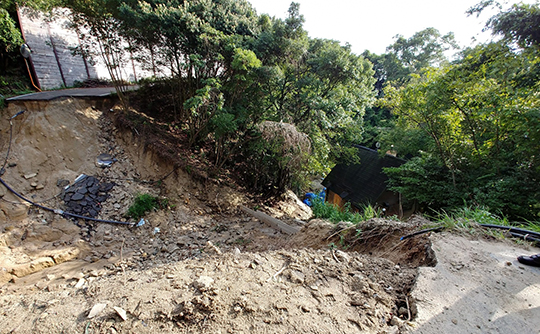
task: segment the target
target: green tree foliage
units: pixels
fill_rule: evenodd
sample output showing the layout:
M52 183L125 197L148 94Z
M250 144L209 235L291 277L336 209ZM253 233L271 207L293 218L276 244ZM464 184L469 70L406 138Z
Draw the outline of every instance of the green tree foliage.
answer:
M409 39L397 34L393 44L387 47L387 52L379 56L366 50L362 55L367 59L372 62L375 72L374 76L376 80L375 87L377 91L377 99L384 98L384 87L390 85L397 87L405 86L411 79L413 74L420 74L429 67L438 67L448 62L444 52L458 47L451 32L443 36L437 29L428 28L414 34ZM365 126L364 145L375 148L376 142L380 141L380 136L386 134L394 125L394 121L390 107L377 103L372 107L367 109L364 119Z
M12 19L7 10L0 8L0 47L3 53L11 51L21 45L23 41L20 31L17 29L15 21Z
M50 10L60 2L57 0L3 0L0 4L0 52L4 54L18 48L23 42L21 33L14 18L16 15L17 6L23 6L45 11Z
M458 47L454 39L453 32L442 36L438 30L434 28L428 28L416 33L411 37L407 39L400 35L395 36L395 42L387 48L387 52L396 56L404 66L414 73L418 73L425 68L440 65L446 61L444 52L452 48L457 49Z
M370 63L360 56L353 54L348 46L341 46L336 41L317 39L307 39L304 32L299 27L289 22L300 22L300 18L290 18L284 22L274 20L272 27L261 34L263 38L256 40L254 48L264 65L259 72L264 76L260 86L264 95L263 102L265 115L268 119L295 124L299 130L309 135L313 143L312 169L323 172L341 159L346 160L355 156L355 150L351 145L361 140L363 115L366 107L373 102L374 94L372 89L374 81L372 77L373 71Z
M132 53L146 61L148 68L158 76L166 74L169 78L150 80L144 90L159 89L155 96L169 106L167 112L174 115L172 123L186 135L189 147L213 144L212 158L218 168L225 166L242 169L246 179L262 191L279 192L293 186L300 187L308 169L316 172L327 171L335 162L356 157L352 144L361 141L363 112L374 100L372 63L352 53L349 47L330 40L310 39L303 27L304 19L296 2L291 4L288 17L284 20L257 15L249 3L243 0L145 0L63 0L75 12L74 20L81 33L89 31L88 53L93 48L110 59L112 71L121 63L126 45ZM295 138L308 138L310 156L303 148L300 153L284 144L288 142L287 136L268 137L263 130L268 123L289 125L299 134ZM157 105L152 100L148 105Z
M514 217L534 217L538 213L540 165L538 159L540 127L540 102L535 88L519 86L519 77L537 60L528 53L515 52L503 43L493 43L466 50L461 60L452 66L426 72L423 76L418 76L406 87L388 89L386 101L398 118L397 133L417 134L417 142L427 143L416 148L422 150L426 156L412 160L398 169L389 171L392 185L406 195L437 208L451 207L462 201L484 205ZM393 142L398 151L413 152L405 140L403 147L400 142ZM440 185L446 185L442 191Z

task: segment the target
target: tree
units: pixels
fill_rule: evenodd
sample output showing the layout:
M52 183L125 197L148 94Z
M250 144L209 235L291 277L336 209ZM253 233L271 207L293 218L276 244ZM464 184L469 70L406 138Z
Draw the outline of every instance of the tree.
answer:
M425 68L434 66L436 67L447 61L444 52L450 49L457 49L458 46L454 39L454 34L451 32L442 37L438 30L434 28L428 28L416 33L411 37L407 39L400 35L395 36L395 42L387 48L387 52L395 55L401 62L404 66L414 73L418 73Z
M416 78L404 88L388 88L386 100L398 118L398 131L413 133L427 141L424 145L416 147L416 154L424 158L412 160L400 168L389 171L393 188L421 201L427 201L421 194L434 190L436 180L452 180L446 193L452 193L452 201L446 195L434 194L430 203L433 208L448 208L465 201L484 205L514 217L535 217L538 212L537 206L540 201L540 189L538 182L540 175L540 161L536 156L540 146L537 140L540 133L540 102L534 88L521 86L517 84L523 68L528 68L535 59L524 53L517 53L503 43L493 43L466 50L461 60L452 66L430 71ZM402 149L400 142L394 142L398 152Z
M12 58L16 57L19 48L24 42L16 21L16 17L17 6L23 6L46 11L51 9L59 2L56 0L3 0L0 4L0 74L4 74L9 67L10 56Z

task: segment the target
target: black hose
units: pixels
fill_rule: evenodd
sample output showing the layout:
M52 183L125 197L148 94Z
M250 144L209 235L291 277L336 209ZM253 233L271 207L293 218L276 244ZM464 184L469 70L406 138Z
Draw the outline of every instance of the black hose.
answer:
M411 234L406 235L400 238L400 241L422 234L427 233L432 231L437 232L441 231L445 228L443 226L439 226L439 227L432 228L419 231L415 232Z
M24 197L18 193L13 189L0 177L0 183L2 183L8 190L21 199L39 208L62 215L70 217L88 220L92 221L105 223L118 224L134 226L136 223L127 222L123 222L110 220L106 220L89 217L79 215L62 211L64 210L49 208L33 202L30 200Z
M523 235L528 234L526 235L531 235L532 237L540 239L540 233L509 226L505 226L489 224L478 224L481 226L491 228L495 228L505 230L509 232L513 232L518 233Z
M49 208L29 200L18 193L7 184L4 180L0 178L0 183L2 183L8 190L21 199L31 204L44 210L56 213L61 215L75 218L88 220L98 222L135 226L135 223L115 221L111 220L106 220L83 216L63 211L64 210ZM12 138L12 129L13 125L11 120L25 112L25 110L21 110L10 118L10 135L8 148L7 152L3 166L0 170L0 175L2 175L5 167L7 163L9 156L11 146ZM137 226L143 222L141 221Z
M509 233L514 237L525 240L525 241L529 241L534 242L538 244L540 244L540 239L532 237L527 234L523 235L518 233L512 232Z

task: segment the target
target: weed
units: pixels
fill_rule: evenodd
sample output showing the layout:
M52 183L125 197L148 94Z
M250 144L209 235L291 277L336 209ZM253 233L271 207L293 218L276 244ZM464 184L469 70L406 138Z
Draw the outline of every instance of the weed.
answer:
M237 239L232 243L240 245L246 245L252 242L252 241L248 239L243 239L245 238L241 237Z
M360 212L353 212L350 203L346 203L341 209L336 205L326 202L321 199L314 199L312 208L315 218L320 218L329 220L334 223L345 221L350 222L354 224L374 218L382 217L381 211L374 208L373 206L369 205L364 206Z
M487 224L520 228L536 232L540 232L540 223L527 221L524 223L514 222L510 222L507 217L501 215L501 216L489 212L487 208L480 206L465 206L450 213L444 212L439 213L435 219L437 227L442 225L445 229L452 230L456 230L469 233L470 234L476 233L478 224ZM482 232L497 238L505 238L505 234L501 231L490 229L482 229ZM434 226L425 226L429 228Z
M167 206L168 200L164 199L160 200L159 198L149 194L138 194L135 198L134 202L128 209L126 216L132 218L136 220L142 217L147 213L155 209L162 208Z

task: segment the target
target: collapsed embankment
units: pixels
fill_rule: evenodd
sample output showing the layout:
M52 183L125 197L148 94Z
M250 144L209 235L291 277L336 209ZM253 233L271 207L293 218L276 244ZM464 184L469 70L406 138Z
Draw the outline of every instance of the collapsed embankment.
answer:
M88 329L103 332L126 331L153 332L157 330L221 332L229 330L238 331L288 332L293 328L298 331L347 332L359 329L373 333L389 327L397 331L416 314L414 303L407 298L416 276L416 266L435 263L426 236L400 243L399 238L418 225L415 221L404 223L381 220L369 221L361 227L362 234L345 225L336 226L322 221L290 221L303 229L292 237L273 229L236 209L239 204L250 205L244 194L216 182L198 182L155 150L160 146L147 145L143 134L115 126L116 111L95 101L67 99L38 104L12 105L1 117L5 120L23 108L28 111L13 119L11 131L8 122L1 126L2 153L10 150L3 179L23 196L48 207L66 209L64 186L83 174L94 177L101 183L114 184L103 203L99 203L98 218L126 222L125 212L137 194L148 193L168 198L169 208L147 214L144 226L135 227L67 219L54 213L35 209L6 191L1 198L0 241L1 292L6 311L0 315L1 327L23 332L81 332ZM273 211L296 218L305 218L307 210L295 200L281 202ZM104 170L96 165L96 156L106 152L118 160ZM106 304L105 310L95 317L88 318L88 313L95 304ZM112 305L127 311L125 317L115 312ZM333 247L349 248L348 252L336 251Z

